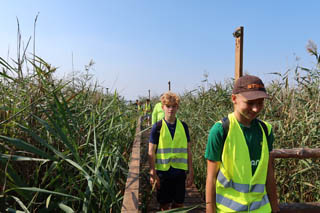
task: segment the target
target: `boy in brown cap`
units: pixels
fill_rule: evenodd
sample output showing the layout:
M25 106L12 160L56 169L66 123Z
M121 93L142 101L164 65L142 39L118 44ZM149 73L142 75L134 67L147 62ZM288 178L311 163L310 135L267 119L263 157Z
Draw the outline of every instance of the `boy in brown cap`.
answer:
M269 152L271 152L274 139L272 131L272 127L269 123L256 119L264 105L264 99L269 97L261 79L255 76L247 75L240 78L235 82L231 97L234 107L234 112L230 114L225 118L214 124L209 133L205 156L207 160L206 201L206 207L207 213L216 212L278 212L277 196L275 190L274 182L271 181L274 175L272 166L269 160ZM271 195L275 199L269 199ZM273 184L274 188L269 186Z

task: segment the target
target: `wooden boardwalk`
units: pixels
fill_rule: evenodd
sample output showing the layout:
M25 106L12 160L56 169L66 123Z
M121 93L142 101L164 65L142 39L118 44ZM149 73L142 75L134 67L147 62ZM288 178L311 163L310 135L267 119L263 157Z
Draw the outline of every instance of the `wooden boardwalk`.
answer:
M157 212L159 208L156 199L155 192L151 190L151 186L149 183L149 169L147 151L148 153L148 144L150 132L150 129L144 130L141 131L140 119L139 119L136 131L136 135L132 150L131 158L129 166L129 172L127 180L123 203L121 212L130 213L149 213ZM320 202L314 203L282 203L279 205L280 209L280 213L320 213ZM187 189L184 203L185 207L197 207L187 212L196 213L205 212L203 199L194 184L193 186ZM280 157L284 158L288 157L305 158L320 158L320 149L314 149L310 150L304 149L300 150L291 149L293 150L275 150L271 153L273 157Z
M142 201L146 204L140 203L141 206L144 206L144 209L140 212L149 212L147 213L158 212L159 206L156 200L156 196L155 192L152 192L151 187L149 183L149 167L147 154L149 137L150 133L150 129L142 133L140 155L141 153L141 173L140 177L141 182L140 186L140 196L145 199ZM204 201L201 196L195 185L191 187L186 189L185 201L184 205L185 207L198 206L202 204L202 207L198 207L192 210L187 211L193 213L200 212L205 212L204 205Z

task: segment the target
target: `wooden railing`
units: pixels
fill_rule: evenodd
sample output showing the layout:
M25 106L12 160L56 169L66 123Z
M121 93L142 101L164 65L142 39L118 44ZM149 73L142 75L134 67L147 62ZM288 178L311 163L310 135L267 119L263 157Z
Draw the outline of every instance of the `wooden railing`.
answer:
M276 158L297 158L301 159L310 158L320 158L320 148L316 148L312 149L308 148L294 148L292 149L274 149L271 153L271 157Z
M291 149L274 149L270 154L270 160L272 161L272 165L274 165L274 159L277 158L296 158L300 159L313 158L320 158L320 148L308 149L310 148L295 148ZM280 212L283 213L300 213L304 212L309 213L313 213L320 212L320 203L281 203L283 204L278 204L280 208ZM273 202L278 203L278 201L270 200L270 202ZM276 189L271 190L276 192ZM276 183L272 185L276 186ZM274 183L276 182L274 178ZM270 198L273 199L275 198Z

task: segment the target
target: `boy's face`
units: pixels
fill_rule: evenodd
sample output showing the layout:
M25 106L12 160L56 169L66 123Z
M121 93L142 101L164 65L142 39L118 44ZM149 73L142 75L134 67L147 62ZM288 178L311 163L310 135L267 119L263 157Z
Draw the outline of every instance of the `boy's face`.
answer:
M233 94L232 94L232 101L234 104L234 112L242 119L246 122L250 122L257 117L260 112L263 108L264 104L264 98L257 99L253 100L248 100L240 94L235 95Z
M176 117L175 116L178 109L178 105L174 103L170 103L168 104L162 105L162 108L165 114L165 117L170 118Z

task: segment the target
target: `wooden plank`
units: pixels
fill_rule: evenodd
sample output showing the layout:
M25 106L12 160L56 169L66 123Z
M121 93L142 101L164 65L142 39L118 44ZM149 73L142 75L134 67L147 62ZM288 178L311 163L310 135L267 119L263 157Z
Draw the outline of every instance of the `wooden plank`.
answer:
M243 44L244 30L243 26L241 26L235 30L233 34L233 35L235 38L235 80L236 80L243 75Z
M316 148L312 149L308 148L295 148L291 149L275 149L269 154L274 158L297 158L301 159L308 158L320 158L320 148Z
M184 207L191 207L201 204L203 205L193 210L187 211L191 213L197 212L199 213L206 212L205 209L205 203L198 190L194 184L190 187L186 188L186 192L185 196ZM154 192L153 195L152 201L149 203L148 212L152 213L155 212L159 211L159 205L156 199L156 192Z
M121 212L126 213L138 213L139 211L139 186L140 158L140 152L141 136L140 131L141 133L141 125L140 120L141 122L140 116L138 119L136 131L135 135L135 139L133 144L131 156L129 166L129 171L126 183L126 185L123 202Z

